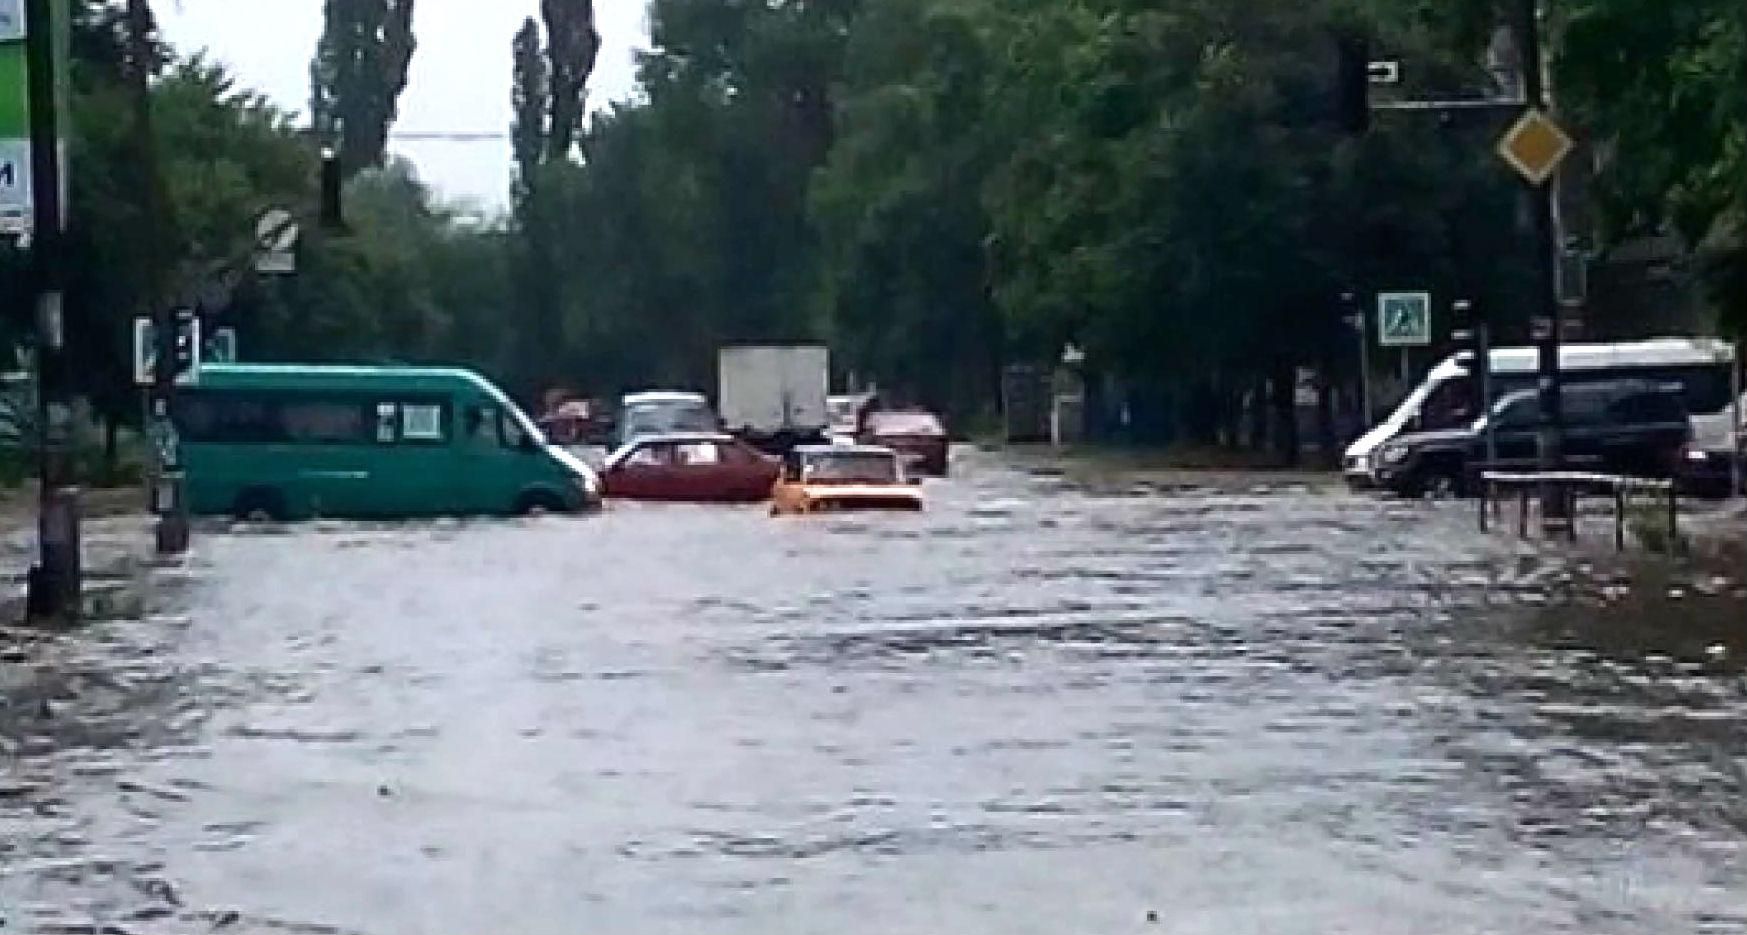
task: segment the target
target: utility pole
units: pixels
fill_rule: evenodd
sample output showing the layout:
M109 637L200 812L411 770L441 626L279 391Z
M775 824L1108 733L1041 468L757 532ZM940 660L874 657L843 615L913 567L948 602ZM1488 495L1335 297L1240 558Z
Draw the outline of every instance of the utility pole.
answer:
M1560 364L1561 324L1557 288L1558 247L1555 226L1555 188L1550 179L1540 184L1530 183L1533 247L1536 255L1535 321L1542 420L1538 441L1538 466L1541 472L1559 471L1563 463L1563 421ZM1519 0L1518 23L1526 106L1546 112L1550 109L1545 79L1539 0ZM1544 525L1558 529L1573 521L1562 487L1550 482L1542 485L1540 495Z
M154 22L148 0L126 0L128 81L134 122L135 163L139 174L139 196L144 215L157 229L149 233L145 303L154 323L156 353L148 409L148 436L152 439L157 462L152 487L152 508L157 517L156 545L159 555L180 555L188 550L190 539L190 525L183 493L183 472L180 460L180 445L173 419L172 400L178 374L178 344L184 337L183 323L168 294L169 263L178 242L179 226L164 188L153 125L150 85L155 53L151 40ZM185 337L195 339L191 324Z
M30 570L27 603L31 619L74 622L81 614L83 601L79 491L72 484L71 456L72 410L67 377L64 301L66 280L64 182L61 155L61 109L65 62L60 38L66 15L64 0L26 0L25 11L33 217L32 240L37 292L36 309L40 464L39 489L39 563Z

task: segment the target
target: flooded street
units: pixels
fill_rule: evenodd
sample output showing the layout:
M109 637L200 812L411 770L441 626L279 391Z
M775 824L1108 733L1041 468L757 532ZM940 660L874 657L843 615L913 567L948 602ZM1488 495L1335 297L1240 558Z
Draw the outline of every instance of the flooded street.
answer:
M957 478L931 485L927 514L778 521L755 509L617 507L584 519L205 533L190 571L161 587L159 615L96 626L9 662L0 721L0 912L6 932L569 933L1342 933L1747 932L1747 607L1733 582L1640 583L1476 534L1470 511L1291 489L1097 490L972 453Z

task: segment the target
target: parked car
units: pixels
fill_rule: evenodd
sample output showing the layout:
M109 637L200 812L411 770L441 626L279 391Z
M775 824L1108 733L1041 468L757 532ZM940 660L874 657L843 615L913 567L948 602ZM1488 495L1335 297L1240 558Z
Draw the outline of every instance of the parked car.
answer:
M948 473L950 440L941 420L932 413L918 410L880 411L869 413L864 420L858 439L861 443L890 448L898 452L908 470L912 473L940 477Z
M897 453L891 449L859 445L797 446L785 459L782 476L775 487L772 515L788 515L826 512L871 510L920 511L925 504L919 488L908 480Z
M1568 468L1664 479L1676 475L1692 429L1680 386L1653 381L1617 380L1572 385L1563 391L1564 459ZM1542 412L1538 390L1521 390L1503 397L1487 415L1464 427L1402 435L1379 450L1375 478L1378 484L1403 496L1465 495L1475 488L1481 470L1532 470L1537 466ZM1495 459L1488 461L1487 427L1491 426Z
M704 395L688 391L648 391L628 394L621 398L620 410L616 422L619 445L627 444L641 437L679 433L718 433L722 423Z
M761 502L770 497L780 471L780 462L727 435L698 433L646 436L629 443L608 457L603 468L603 484L606 496L627 499L680 502L744 503Z

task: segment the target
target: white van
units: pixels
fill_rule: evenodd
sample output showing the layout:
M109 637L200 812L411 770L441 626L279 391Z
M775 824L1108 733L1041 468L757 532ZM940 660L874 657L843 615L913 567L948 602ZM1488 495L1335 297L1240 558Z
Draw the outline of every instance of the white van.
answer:
M1685 388L1686 402L1694 427L1693 448L1703 450L1730 448L1747 399L1733 399L1735 352L1730 342L1709 338L1664 338L1613 344L1562 344L1560 360L1563 377L1571 383L1597 379L1640 378L1679 383ZM1373 456L1387 442L1405 433L1450 428L1473 420L1479 395L1472 372L1473 352L1462 352L1439 363L1391 415L1347 448L1342 469L1349 483L1357 487L1372 486ZM1515 390L1533 388L1538 382L1538 348L1514 347L1491 350L1492 396L1495 400Z

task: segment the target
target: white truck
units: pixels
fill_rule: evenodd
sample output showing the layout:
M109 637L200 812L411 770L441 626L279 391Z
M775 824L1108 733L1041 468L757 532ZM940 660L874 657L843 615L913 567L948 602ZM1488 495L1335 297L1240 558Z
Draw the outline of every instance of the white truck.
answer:
M821 345L726 346L719 351L719 386L718 409L725 429L767 450L785 451L795 445L824 441L829 423L829 349Z

